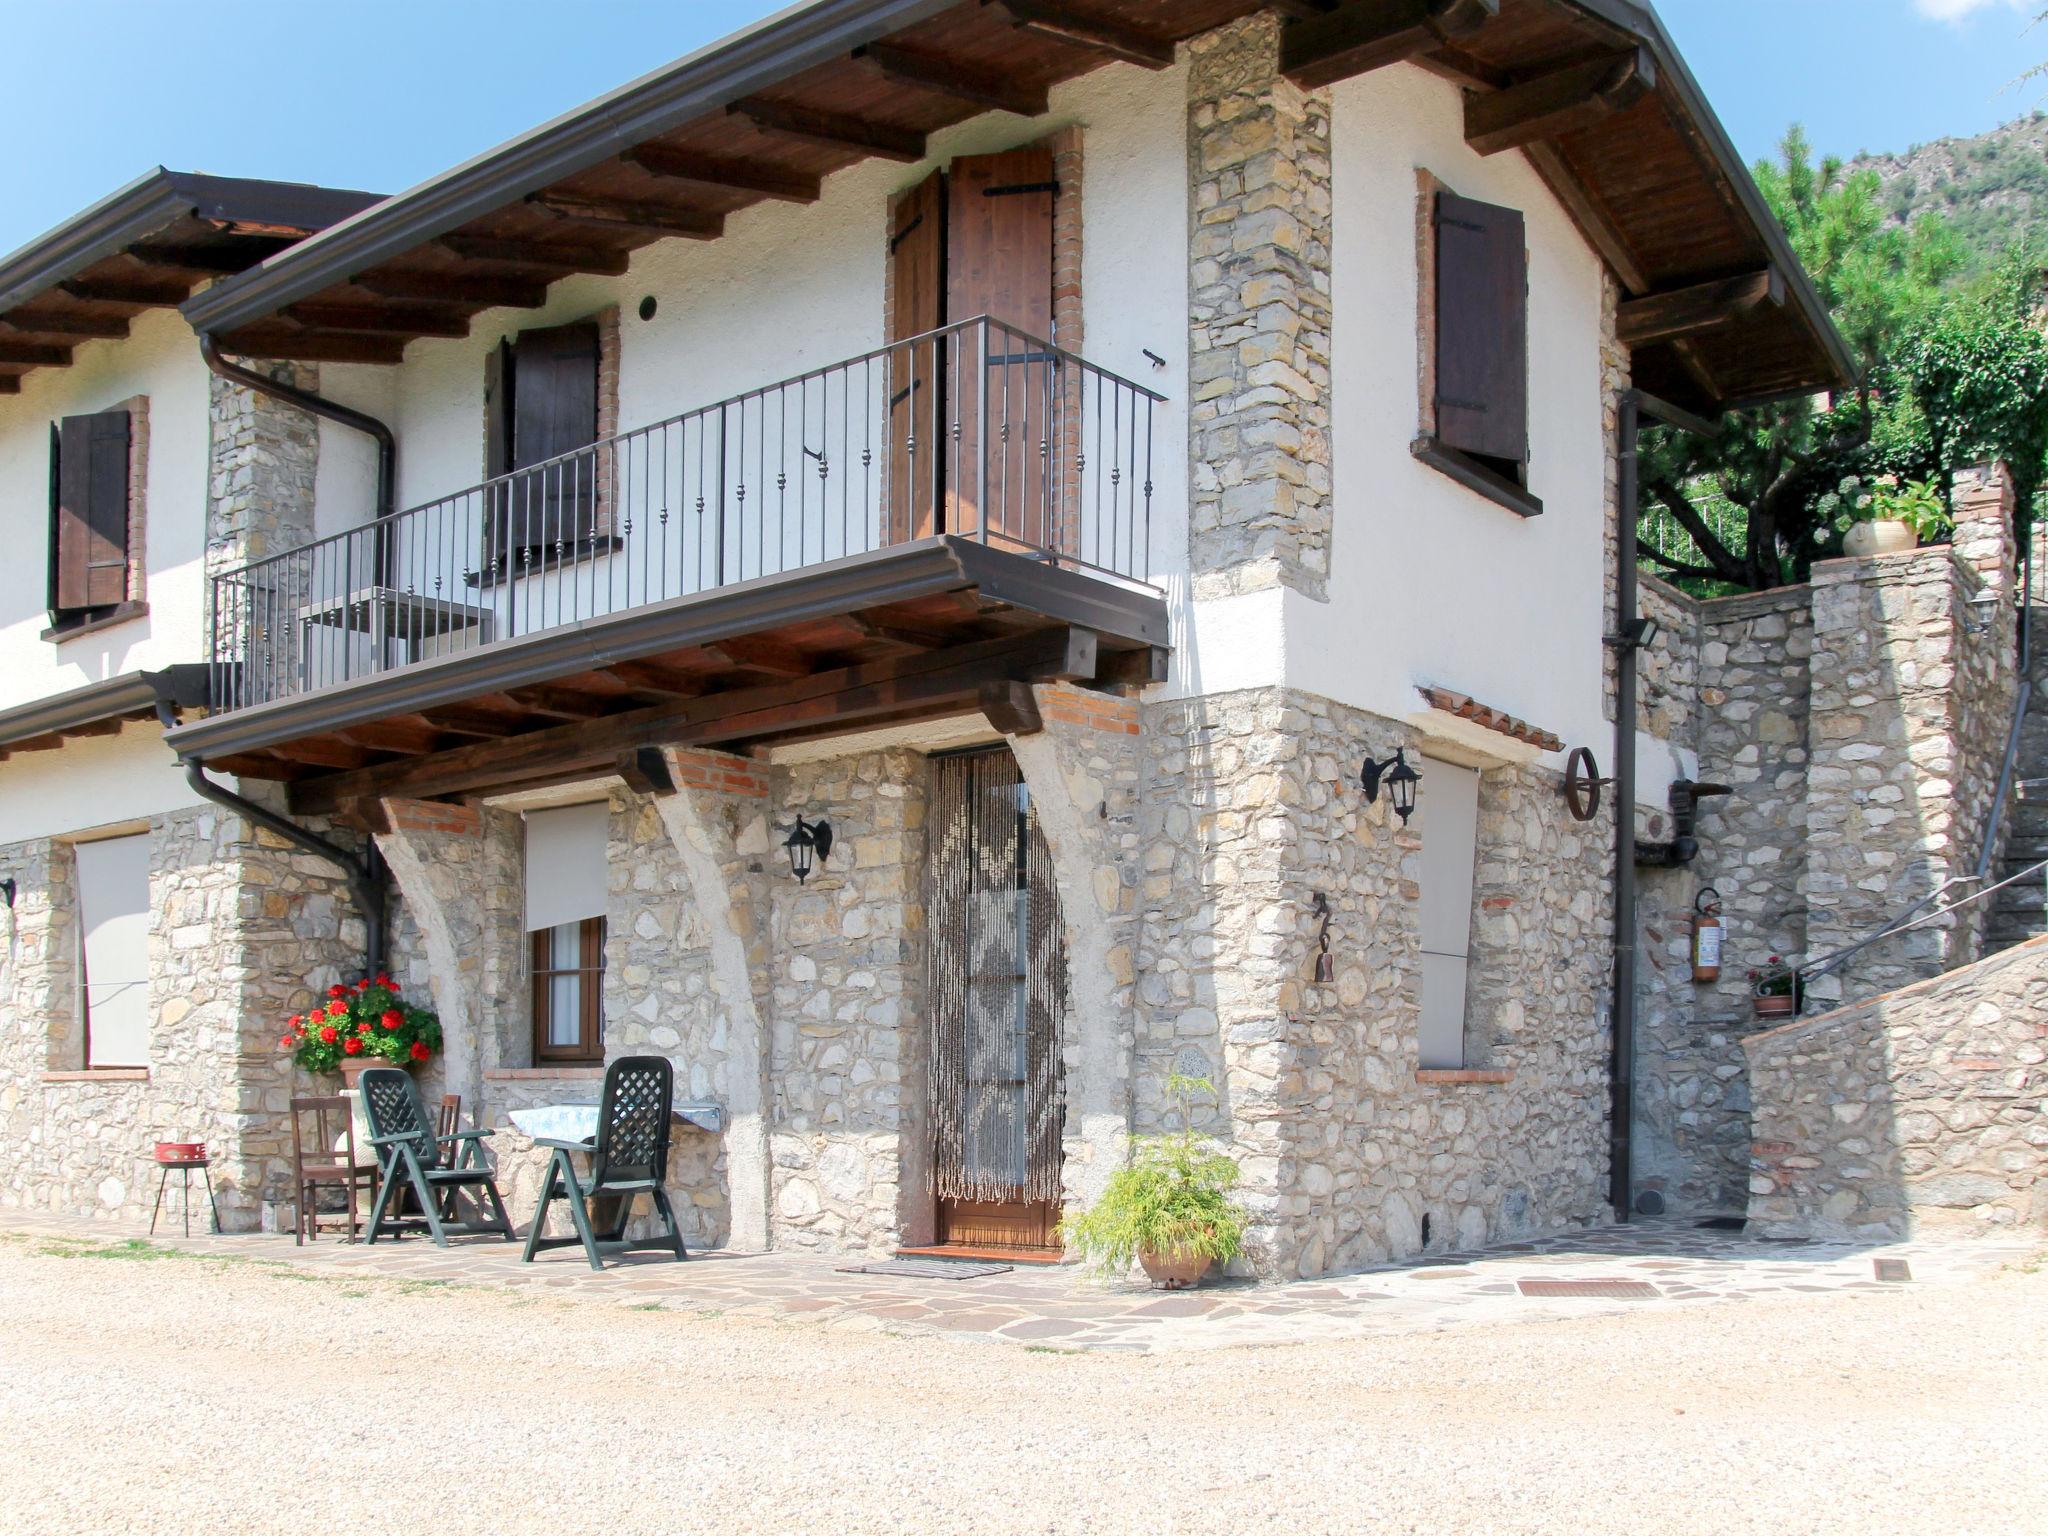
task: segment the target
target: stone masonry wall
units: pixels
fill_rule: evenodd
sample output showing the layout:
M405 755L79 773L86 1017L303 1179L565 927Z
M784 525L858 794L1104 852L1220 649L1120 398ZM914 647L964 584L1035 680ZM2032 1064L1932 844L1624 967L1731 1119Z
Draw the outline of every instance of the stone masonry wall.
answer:
M1754 1161L1749 1211L1752 1229L1767 1237L1886 1238L1913 1235L2009 1235L2018 1225L2048 1233L2048 937L1891 994L1752 1037L1746 1044L1756 1103Z
M1270 10L1195 38L1188 46L1190 229L1191 557L1197 598L1286 585L1320 599L1327 597L1331 531L1330 239L1331 209L1328 94L1298 88L1278 74L1279 15Z
M1147 1091L1191 1046L1219 1062L1227 1134L1246 1171L1256 1267L1262 1274L1311 1276L1437 1247L1524 1234L1598 1219L1605 1195L1605 1046L1598 996L1610 963L1601 824L1570 823L1555 774L1525 767L1498 767L1483 778L1472 979L1468 992L1468 1071L1418 1072L1419 838L1355 792L1359 757L1421 744L1406 728L1296 691L1257 690L1147 706L1137 1035L1138 1129L1154 1129L1155 1102ZM1330 899L1335 982L1314 984L1315 892Z

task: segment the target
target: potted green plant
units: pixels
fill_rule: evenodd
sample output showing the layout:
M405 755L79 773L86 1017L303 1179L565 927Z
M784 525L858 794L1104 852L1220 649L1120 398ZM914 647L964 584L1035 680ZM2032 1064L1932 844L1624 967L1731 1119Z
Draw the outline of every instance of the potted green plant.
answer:
M393 1066L409 1069L429 1061L442 1045L442 1033L435 1013L404 1001L391 977L381 974L350 986L331 986L327 1002L289 1020L279 1046L292 1053L297 1066L311 1073L339 1072L351 1090L364 1067Z
M1844 554L1855 557L1902 552L1947 535L1953 525L1939 489L1932 481L1911 481L1901 484L1896 476L1884 475L1871 482L1867 489L1858 487L1841 498L1852 521L1843 538Z
M1755 1017L1760 1020L1780 1020L1792 1018L1797 1012L1797 972L1778 956L1772 954L1764 966L1749 972Z
M1116 1172L1092 1207L1067 1213L1059 1227L1064 1242L1092 1266L1114 1273L1126 1272L1134 1259L1157 1287L1170 1290L1193 1287L1216 1263L1225 1263L1241 1253L1248 1215L1232 1194L1242 1180L1238 1163L1192 1129L1189 1104L1195 1093L1215 1094L1209 1081L1174 1074L1167 1083L1179 1106L1180 1131L1135 1139L1130 1163Z

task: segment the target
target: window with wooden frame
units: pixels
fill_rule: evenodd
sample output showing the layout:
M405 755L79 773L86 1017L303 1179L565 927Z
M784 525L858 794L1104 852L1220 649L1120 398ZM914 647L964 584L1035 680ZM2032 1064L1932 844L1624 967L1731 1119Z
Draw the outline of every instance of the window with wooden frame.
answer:
M1525 219L1520 211L1466 199L1424 177L1424 195L1428 215L1421 255L1423 430L1413 445L1414 456L1506 508L1526 516L1542 512L1542 502L1529 490L1528 271Z
M525 926L528 933L533 1059L536 1064L601 1062L603 1058L603 979L605 971L608 801L529 811L525 819Z
M602 916L559 924L530 933L532 994L533 1052L535 1063L565 1062L592 1063L603 1061L602 998L606 921Z
M486 524L486 578L499 578L586 555L606 547L608 475L603 453L583 452L616 428L616 312L557 326L527 330L505 338L487 355L485 386L485 477L510 477L491 497Z
M139 600L142 588L142 462L147 453L144 402L138 400L101 412L62 418L50 427L48 583L49 626L43 638L57 640L146 612Z

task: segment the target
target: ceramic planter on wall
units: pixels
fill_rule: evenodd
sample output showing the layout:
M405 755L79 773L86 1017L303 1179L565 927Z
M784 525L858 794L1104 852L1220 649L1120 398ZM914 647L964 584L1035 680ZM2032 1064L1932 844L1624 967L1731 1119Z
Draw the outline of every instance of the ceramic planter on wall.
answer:
M1911 525L1903 520L1891 519L1879 519L1855 523L1845 534L1843 545L1845 555L1857 558L1909 551L1918 547L1918 537Z

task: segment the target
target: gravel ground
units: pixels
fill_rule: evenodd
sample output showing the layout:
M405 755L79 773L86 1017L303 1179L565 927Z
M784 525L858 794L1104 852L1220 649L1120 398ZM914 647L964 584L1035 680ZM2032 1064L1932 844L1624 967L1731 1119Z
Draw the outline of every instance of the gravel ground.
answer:
M865 1532L1552 1532L1969 1533L2048 1531L2046 1264L1944 1289L1824 1296L1330 1344L1150 1357L1069 1355L979 1342L656 1313L617 1306L375 1280L6 1235L0 1250L0 1531L570 1533L582 1530Z

